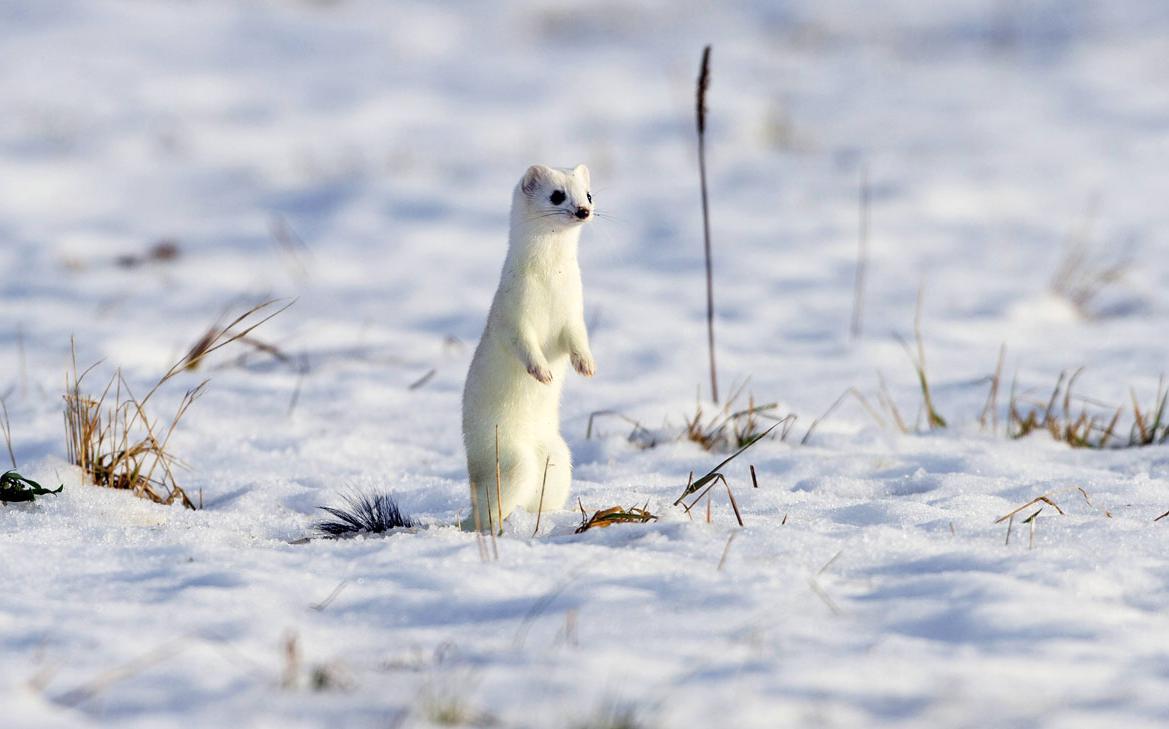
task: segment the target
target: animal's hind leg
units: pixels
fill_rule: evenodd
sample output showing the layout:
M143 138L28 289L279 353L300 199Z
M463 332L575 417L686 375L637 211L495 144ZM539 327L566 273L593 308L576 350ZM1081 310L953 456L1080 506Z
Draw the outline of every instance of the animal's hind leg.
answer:
M561 436L557 435L545 443L538 466L539 471L534 492L529 500L522 504L527 511L534 513L541 511L555 511L563 508L568 498L571 482L571 453L566 443Z
M500 477L497 483L493 462L490 468L480 469L474 474L476 478L471 490L472 512L469 518L462 523L465 530L498 530L502 521L506 519L516 507L528 502L534 489L538 494L540 473L535 466L535 454L524 454L504 451L500 455Z

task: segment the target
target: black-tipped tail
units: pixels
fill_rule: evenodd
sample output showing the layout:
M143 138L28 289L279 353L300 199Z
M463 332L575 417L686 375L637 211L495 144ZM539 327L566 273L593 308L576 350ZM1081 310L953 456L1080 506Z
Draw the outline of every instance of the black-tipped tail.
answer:
M415 526L415 521L404 515L391 494L387 492L379 493L357 493L342 495L345 505L338 508L322 506L318 507L333 516L334 520L322 520L315 525L316 530L331 538L342 538L365 534L383 533L396 528L407 528Z

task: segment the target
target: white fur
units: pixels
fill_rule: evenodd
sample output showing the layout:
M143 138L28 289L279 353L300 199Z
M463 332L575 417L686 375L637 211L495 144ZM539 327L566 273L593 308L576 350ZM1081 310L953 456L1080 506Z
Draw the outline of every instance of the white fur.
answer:
M508 252L483 335L473 357L463 394L463 430L471 489L472 513L462 526L467 529L496 527L518 506L532 512L562 509L568 497L571 481L571 454L559 431L559 400L569 361L580 375L591 376L595 369L583 317L582 287L577 252L582 224L592 219L588 168L554 169L536 164L529 168L513 192ZM496 435L498 429L499 498L496 481ZM554 205L549 198L559 189L566 199ZM589 211L583 220L575 215L579 209Z

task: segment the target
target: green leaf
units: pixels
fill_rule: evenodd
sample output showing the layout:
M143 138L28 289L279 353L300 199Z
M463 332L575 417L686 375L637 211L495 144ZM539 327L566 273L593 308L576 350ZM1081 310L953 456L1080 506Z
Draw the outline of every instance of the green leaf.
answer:
M63 484L54 490L44 488L39 483L24 477L15 471L8 471L0 475L0 502L32 502L37 496L60 493L63 489Z

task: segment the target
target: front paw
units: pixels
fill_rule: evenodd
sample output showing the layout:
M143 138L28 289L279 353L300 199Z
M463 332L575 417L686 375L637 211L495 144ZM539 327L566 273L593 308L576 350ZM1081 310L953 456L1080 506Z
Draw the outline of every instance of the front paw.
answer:
M538 365L531 365L527 368L527 372L537 380L543 384L549 384L552 380L552 374L548 368Z
M590 354L584 353L572 353L570 357L572 365L576 372L585 377L592 377L596 370L596 363Z

